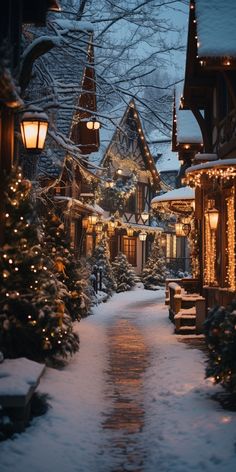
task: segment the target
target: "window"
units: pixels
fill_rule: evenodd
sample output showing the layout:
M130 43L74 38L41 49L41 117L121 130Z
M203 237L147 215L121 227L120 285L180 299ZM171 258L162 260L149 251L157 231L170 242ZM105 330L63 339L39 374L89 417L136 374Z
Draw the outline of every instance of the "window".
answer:
M142 184L138 184L137 186L136 199L136 209L137 213L142 213L142 212L144 209L144 186Z
M137 258L136 242L136 238L134 237L129 237L123 236L122 241L122 251L126 256L128 261L131 265L136 266L137 264L136 260Z

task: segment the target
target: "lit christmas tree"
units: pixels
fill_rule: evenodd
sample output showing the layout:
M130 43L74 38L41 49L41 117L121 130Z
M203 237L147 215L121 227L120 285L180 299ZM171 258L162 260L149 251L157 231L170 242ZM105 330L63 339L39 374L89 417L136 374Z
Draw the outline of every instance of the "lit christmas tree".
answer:
M164 259L162 250L161 249L159 239L155 239L153 247L152 252L143 270L141 278L145 289L149 289L154 290L160 285L164 285L167 272L166 269L165 259Z
M65 288L53 273L53 268L51 262L44 254L41 242L42 238L39 229L39 224L30 195L31 185L29 181L23 180L19 170L14 170L6 186L5 195L6 199L5 212L5 243L0 251L0 348L6 357L17 357L24 356L36 360L40 360L52 357L61 356L65 357L78 349L79 343L78 336L73 332L71 319L66 313L63 299Z
M211 310L205 322L205 332L207 344L209 349L210 355L206 371L206 376L214 378L215 383L220 383L228 390L236 394L236 301L234 301L231 306L227 307L219 306Z
M126 256L122 253L120 252L115 259L115 260L112 264L113 272L115 279L117 287L116 292L122 292L131 290L135 285L136 281L137 278L132 266L128 261Z
M91 265L92 267L96 265L101 270L102 274L102 290L110 296L115 289L116 291L116 285L110 261L110 253L107 238L103 236L95 250L91 259Z
M66 286L67 290L64 299L65 305L70 315L73 320L79 320L90 313L91 301L93 294L93 290L90 283L90 269L85 260L76 258L74 253L70 246L64 229L64 225L58 216L53 211L47 211L43 221L44 232L45 252L52 262L58 279Z

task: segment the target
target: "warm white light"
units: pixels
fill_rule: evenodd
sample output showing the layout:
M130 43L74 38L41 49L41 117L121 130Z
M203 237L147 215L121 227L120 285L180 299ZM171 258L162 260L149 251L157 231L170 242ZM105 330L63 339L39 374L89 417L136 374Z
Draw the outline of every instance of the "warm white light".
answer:
M89 224L94 225L96 224L98 218L97 215L93 214L91 216L90 214L88 218Z
M128 237L132 237L134 232L133 228L129 227L128 227L126 231L127 231L127 235Z
M44 112L31 108L33 109L24 113L20 124L22 140L25 148L28 150L43 150L45 142L48 128L49 121L47 116Z
M145 211L141 213L141 217L144 222L146 222L149 218L149 213Z
M215 231L217 229L219 217L219 211L217 209L213 208L207 211L208 219L210 227L211 230Z
M92 117L91 119L86 122L86 125L89 130L97 130L99 129L101 125L99 121L97 121L95 117Z
M143 231L139 233L139 237L140 241L145 241L147 237L147 233Z

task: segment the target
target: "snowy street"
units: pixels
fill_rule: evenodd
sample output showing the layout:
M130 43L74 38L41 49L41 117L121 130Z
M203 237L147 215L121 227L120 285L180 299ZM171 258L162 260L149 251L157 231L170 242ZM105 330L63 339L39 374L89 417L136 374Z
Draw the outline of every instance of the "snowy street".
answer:
M35 419L25 433L0 444L0 454L1 472L120 472L124 471L145 472L167 472L212 471L233 472L236 467L236 413L224 411L210 396L221 388L204 379L204 355L200 350L190 349L173 334L173 327L168 318L168 311L164 304L164 290L152 291L137 288L130 292L116 294L106 303L94 308L94 315L82 320L78 326L80 338L80 350L63 370L48 369L40 382L40 392L49 394L51 407L46 415Z

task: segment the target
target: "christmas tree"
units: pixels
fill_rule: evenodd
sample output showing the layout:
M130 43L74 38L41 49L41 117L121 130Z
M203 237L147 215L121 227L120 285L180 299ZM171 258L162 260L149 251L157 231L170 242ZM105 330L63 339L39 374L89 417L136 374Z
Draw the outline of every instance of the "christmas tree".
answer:
M107 238L103 235L100 240L98 246L96 247L90 262L92 267L96 266L96 267L100 269L102 276L102 290L110 296L115 289L116 291L116 285L110 261L110 253Z
M233 301L230 307L218 306L211 310L205 323L205 332L207 344L209 349L210 355L206 371L206 377L213 377L215 383L220 383L228 390L236 394L236 328L236 301Z
M13 172L5 186L5 242L0 250L0 348L6 357L18 357L23 356L36 360L61 356L65 357L78 349L79 343L78 336L73 332L71 319L66 312L63 300L65 293L65 288L53 272L52 262L44 254L42 242L42 234L31 195L31 182L22 179L21 173L17 168Z
M165 260L163 256L163 253L161 249L159 240L157 238L154 242L152 251L150 256L143 270L141 278L145 289L149 289L154 290L160 285L164 285L166 276L166 267Z
M64 299L65 305L70 315L73 320L79 320L83 317L87 316L90 312L91 302L93 291L90 282L90 269L85 260L79 260L75 255L73 250L70 246L64 229L64 225L59 216L54 213L56 212L51 210L46 212L43 225L44 229L45 252L52 261L54 266L54 270L58 278L67 288Z
M136 280L136 275L134 272L132 265L128 262L127 258L124 254L120 252L116 257L113 263L112 264L113 272L116 282L117 287L116 291L119 292L117 293L131 290L132 287L134 287Z

